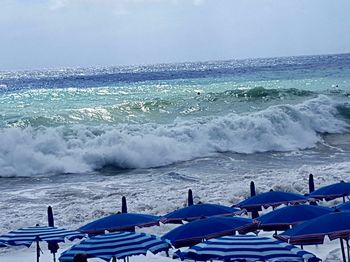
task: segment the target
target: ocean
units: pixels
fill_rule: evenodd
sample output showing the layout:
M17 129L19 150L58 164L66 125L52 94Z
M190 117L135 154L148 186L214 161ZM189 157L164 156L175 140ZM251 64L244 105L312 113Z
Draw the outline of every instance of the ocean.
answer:
M249 182L255 181L258 193L273 189L307 194L307 180L310 173L314 174L316 187L350 178L350 54L327 55L220 61L131 66L0 72L0 234L20 227L46 223L46 208L50 204L53 208L57 225L74 229L92 220L120 211L122 195L127 197L129 211L161 215L185 205L187 189L193 189L195 201L232 205L249 195Z

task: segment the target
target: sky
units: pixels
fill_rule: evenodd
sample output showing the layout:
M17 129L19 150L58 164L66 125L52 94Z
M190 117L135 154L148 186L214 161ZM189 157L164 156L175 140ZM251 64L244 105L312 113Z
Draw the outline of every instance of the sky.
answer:
M0 0L0 70L103 66L195 61L222 60L247 58L342 53L350 52L350 0L344 0Z

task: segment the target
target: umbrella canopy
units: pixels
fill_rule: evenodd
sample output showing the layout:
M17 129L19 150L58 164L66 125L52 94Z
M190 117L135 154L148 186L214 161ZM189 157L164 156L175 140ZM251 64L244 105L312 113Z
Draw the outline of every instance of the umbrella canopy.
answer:
M119 259L135 255L146 255L147 251L149 251L155 254L162 251L166 251L170 248L169 244L158 237L144 233L126 232L119 232L117 233L111 233L102 235L98 235L82 241L81 243L75 245L67 251L63 252L59 260L60 262L69 261L73 261L74 256L79 253L84 253L89 258L95 257L100 258L106 261L110 261L113 257Z
M275 207L280 205L283 204L291 204L304 203L308 201L308 200L309 199L302 195L293 193L277 191L271 191L264 193L253 196L247 199L242 201L234 206L234 207L238 207L242 209L246 209L248 211L261 210L261 207L267 208L271 206L271 207Z
M239 232L252 223L253 221L250 219L238 217L210 217L210 218L198 220L182 225L174 229L162 236L162 238L170 241L176 248L181 247L193 245L203 241L202 240L225 235L234 234L237 230Z
M240 210L233 208L221 205L213 204L197 204L182 208L167 214L162 217L161 220L162 223L182 223L182 221L191 221L206 217L216 216L221 215L233 215L241 212Z
M42 226L36 226L32 227L21 228L16 230L0 236L0 241L6 244L15 246L22 245L29 247L33 242L42 241L51 241L64 242L66 238L67 240L81 239L86 235L82 233L77 231L67 230L63 228L52 227Z
M296 247L272 238L263 237L259 237L251 235L247 235L243 236L226 236L215 239L211 239L202 243L198 244L183 252L177 252L176 255L182 259L190 259L198 261L204 261L214 259L229 261L271 261L269 262L278 261L291 261L296 262L309 261L307 262L316 261L321 261L312 254Z
M279 239L290 242L292 244L299 244L303 245L312 244L322 244L326 235L332 240L339 238L345 238L350 236L350 212L333 212L307 221L292 228L276 236Z
M144 227L156 225L160 225L159 224L160 217L151 215L132 213L120 213L112 215L97 220L87 224L78 229L79 231L90 234L98 234L103 233L106 231L133 231L136 226L140 227Z
M40 253L40 248L39 243L40 241L53 242L51 241L58 242L64 242L66 238L70 240L79 239L83 238L85 235L80 232L76 231L67 230L63 228L52 227L42 226L36 225L38 226L22 228L8 233L4 235L0 236L0 241L8 245L16 246L20 245L24 245L28 247L35 241L37 245L37 261L39 261Z
M296 244L306 245L311 244L323 244L325 236L328 236L331 241L338 238L340 239L343 261L346 261L344 246L342 239L350 237L350 212L334 212L313 219L305 222L294 227L276 236L275 237L284 241L288 241L289 243Z
M322 199L320 200L325 199L326 201L334 199L340 197L344 197L349 195L350 193L350 183L342 181L342 182L337 183L322 187L316 190L309 194L309 197L311 198Z
M290 225L294 225L326 214L331 213L333 209L326 207L310 205L297 205L293 206L288 206L281 208L276 209L266 214L261 216L255 220L258 229L262 229L267 231L272 230L286 230L290 228Z
M342 211L350 211L350 201L346 202L342 204L336 206L335 209Z

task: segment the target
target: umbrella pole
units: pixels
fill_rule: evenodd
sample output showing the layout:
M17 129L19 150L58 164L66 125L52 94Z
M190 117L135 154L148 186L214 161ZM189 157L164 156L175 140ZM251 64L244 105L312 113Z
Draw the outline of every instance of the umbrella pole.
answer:
M37 247L36 245L37 257L37 262L39 262L40 258L40 250L39 241L38 240L36 241Z
M56 262L56 257L54 252L53 255L53 261Z
M340 238L341 249L342 253L343 262L346 262L346 258L345 253L343 240L344 239Z
M348 261L350 261L350 254L349 245L349 241L347 238L346 241L347 251Z

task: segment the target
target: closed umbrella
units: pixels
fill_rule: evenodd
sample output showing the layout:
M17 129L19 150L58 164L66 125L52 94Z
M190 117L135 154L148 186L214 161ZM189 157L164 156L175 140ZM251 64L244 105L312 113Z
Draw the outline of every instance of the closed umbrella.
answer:
M80 243L75 245L68 250L62 253L58 261L64 262L67 261L71 262L76 254L81 253L85 254L89 258L99 258L109 262L112 258L117 259L121 259L136 255L146 255L148 251L156 253L169 250L170 246L169 244L158 237L144 233L126 232L119 232L115 233L110 233L102 235L97 235L88 239L84 240Z
M177 252L175 255L183 260L188 259L199 261L214 260L235 261L246 262L261 261L278 262L285 261L301 262L305 261L309 262L316 261L322 261L312 254L296 247L275 239L264 237L259 237L252 235L239 235L237 236L226 236L209 240L194 246L183 252Z
M240 232L242 231L253 222L251 219L238 217L210 217L210 218L193 221L175 228L162 236L163 239L167 239L171 242L173 246L177 247L190 246L211 238L220 236L233 234L237 231Z

